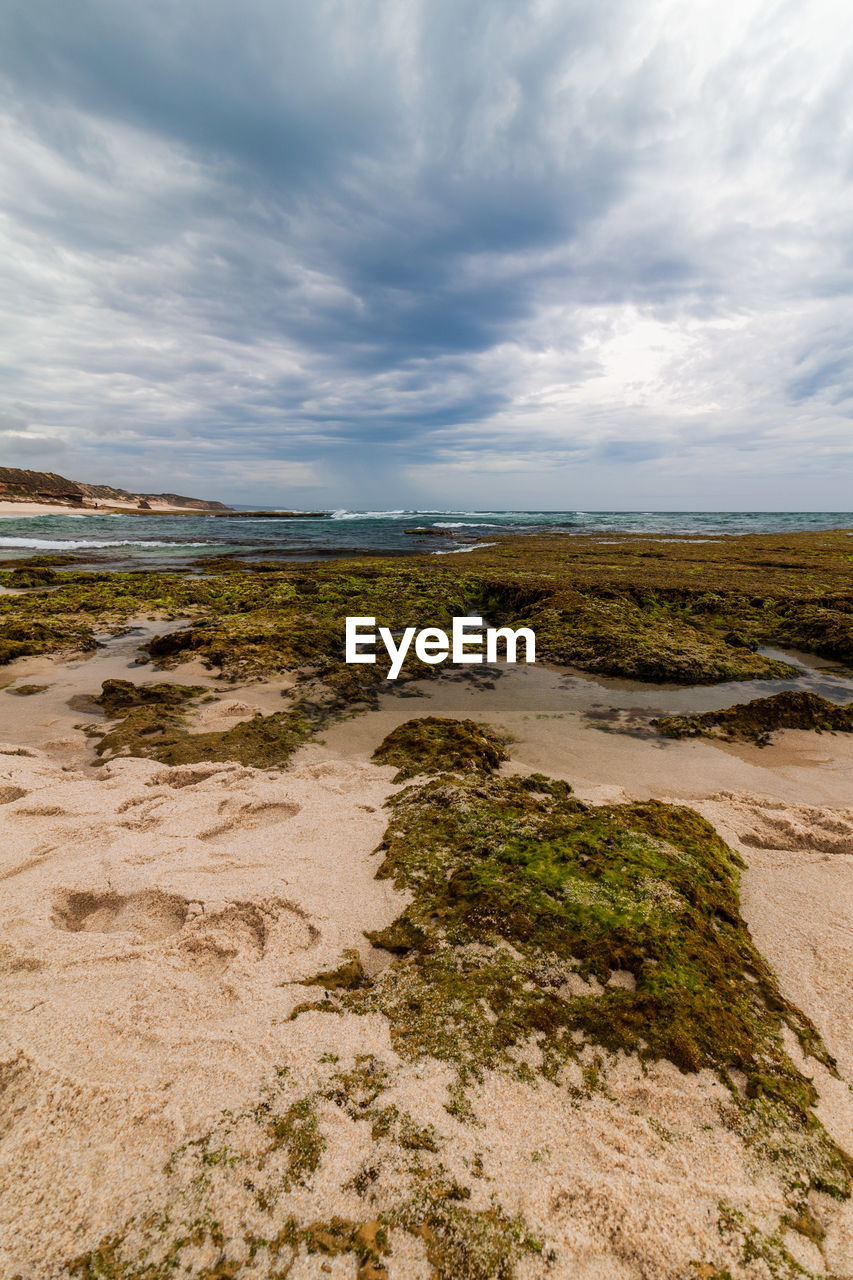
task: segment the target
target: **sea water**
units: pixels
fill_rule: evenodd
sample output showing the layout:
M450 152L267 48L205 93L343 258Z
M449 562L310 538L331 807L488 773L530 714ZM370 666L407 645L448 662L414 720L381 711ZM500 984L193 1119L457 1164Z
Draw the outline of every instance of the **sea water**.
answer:
M348 557L374 553L389 555L423 554L462 555L503 535L559 532L567 535L637 533L702 540L726 535L843 529L853 531L853 512L766 512L438 511L400 509L384 511L341 510L307 518L244 516L226 519L205 512L182 515L139 514L0 516L0 560L68 554L93 565L116 568L182 566L224 554L249 559L279 558L292 561Z

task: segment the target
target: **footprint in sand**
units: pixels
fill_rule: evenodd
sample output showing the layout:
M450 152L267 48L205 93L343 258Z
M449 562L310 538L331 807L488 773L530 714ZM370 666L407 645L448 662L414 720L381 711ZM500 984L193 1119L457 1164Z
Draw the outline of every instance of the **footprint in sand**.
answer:
M6 804L11 803L28 795L28 791L16 785L0 785L0 804Z
M174 789L178 789L199 784L223 772L222 767L204 768L183 767L171 769L163 773L158 774L147 782L147 786L167 786Z
M157 889L145 890L129 894L122 894L113 890L101 891L60 889L55 892L53 897L51 922L56 928L73 933L83 932L105 934L128 932L136 943L158 942L180 931L190 915L192 905L183 897Z
M320 931L297 905L281 898L232 902L208 911L203 904L158 888L124 894L114 890L85 890L57 889L53 895L51 924L65 932L109 935L125 933L132 945L144 945L176 938L179 955L194 968L220 972L237 960L256 962L267 959L277 960L293 952L310 949L320 939Z
M198 839L205 841L217 841L235 832L242 834L250 830L277 825L294 817L300 812L301 806L292 802L249 802L226 799L219 804L219 813L223 816L222 821L198 834Z
M793 850L814 851L832 854L853 854L853 811L824 809L744 797L729 792L713 798L722 802L729 810L726 816L742 844L750 848L773 850Z
M122 815L117 825L123 829L136 832L147 832L161 826L164 818L156 811L162 807L163 801L161 797L132 797L120 804L116 810L116 815Z
M197 916L188 926L179 948L195 965L221 967L235 960L257 962L267 958L279 958L296 951L309 949L319 938L321 934L297 905L280 899L267 899L259 902L241 901L230 903L218 910Z
M46 817L67 816L66 810L62 806L46 804L32 804L34 805L22 806L14 811L15 817Z

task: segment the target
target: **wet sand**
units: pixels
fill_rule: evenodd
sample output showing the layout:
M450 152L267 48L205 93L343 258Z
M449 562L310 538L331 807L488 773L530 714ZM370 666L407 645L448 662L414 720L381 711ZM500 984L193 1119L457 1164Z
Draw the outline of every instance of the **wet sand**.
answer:
M580 797L596 803L653 797L692 804L745 856L742 909L758 946L776 969L783 992L812 1017L839 1063L839 1080L810 1060L804 1067L821 1091L819 1114L838 1143L853 1151L853 1040L848 994L853 957L853 737L786 732L767 748L657 739L647 723L656 712L699 710L756 695L740 686L679 690L584 677L540 667L449 676L420 687L421 697L383 696L379 709L336 723L281 771L215 764L170 768L138 759L95 766L91 745L79 726L100 716L87 700L106 678L207 684L218 697L197 710L199 731L281 707L287 683L227 687L197 664L165 675L137 662L139 644L161 623L144 623L84 660L22 659L6 668L0 696L0 854L4 1028L0 1048L5 1123L0 1140L0 1273L38 1280L65 1274L60 1265L174 1194L164 1169L171 1152L215 1127L222 1112L250 1104L277 1068L288 1067L288 1097L319 1087L333 1069L374 1053L392 1070L391 1101L440 1133L447 1171L469 1181L473 1161L483 1167L470 1206L521 1214L551 1251L519 1262L518 1276L629 1280L695 1275L690 1261L719 1253L718 1208L722 1199L772 1226L786 1209L784 1191L721 1120L727 1093L709 1071L685 1077L664 1061L649 1070L624 1054L600 1063L608 1087L579 1107L570 1080L533 1086L493 1072L473 1094L477 1128L447 1115L448 1072L437 1063L408 1064L395 1057L385 1019L309 1013L289 1022L290 1011L307 997L303 979L335 965L347 948L358 949L369 973L390 960L363 937L397 917L406 899L375 874L394 770L370 763L371 753L392 727L418 715L470 716L511 735L511 772L541 771L570 781ZM287 1208L304 1221L365 1215L351 1180L370 1156L392 1181L398 1152L325 1102L326 1156L312 1184L293 1190ZM813 1192L812 1208L826 1233L822 1245L787 1229L784 1244L803 1267L817 1275L853 1274L853 1211ZM430 1275L421 1244L400 1232L388 1263L391 1280ZM298 1258L290 1278L356 1275L352 1255ZM237 1230L251 1224L251 1207L236 1189L224 1197L223 1220ZM769 1272L731 1260L731 1275L763 1280ZM838 676L820 672L802 679L832 682L840 700L851 696ZM44 683L43 692L21 696L9 690Z

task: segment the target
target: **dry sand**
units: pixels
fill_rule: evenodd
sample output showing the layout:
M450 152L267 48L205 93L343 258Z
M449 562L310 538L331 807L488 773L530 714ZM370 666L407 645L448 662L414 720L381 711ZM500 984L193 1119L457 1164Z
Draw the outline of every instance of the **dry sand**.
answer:
M0 757L0 800L3 806L3 1073L6 1096L5 1172L12 1177L1 1196L7 1225L7 1267L73 1254L122 1219L175 1146L254 1093L282 1056L282 1025L294 1004L307 998L300 980L335 964L345 948L365 946L362 930L386 926L399 913L402 899L384 881L375 881L372 853L382 835L388 770L307 759L283 778L235 765L188 766L172 770L139 760L115 761L95 777L56 764L27 748L8 746Z
M0 500L0 518L7 517L15 518L28 516L69 515L100 515L125 511L147 514L205 514L204 509L170 505L164 502L150 501L148 508L143 508L137 503L103 499L99 501L100 506L68 504L45 502Z
M764 1280L773 1274L759 1257L746 1264L718 1227L722 1201L771 1232L787 1206L783 1187L753 1158L725 1117L728 1093L709 1071L685 1077L664 1061L648 1071L630 1057L599 1058L603 1089L585 1096L578 1067L560 1085L528 1084L494 1072L472 1096L479 1125L461 1122L447 1112L449 1076L437 1063L407 1064L396 1058L384 1019L309 1013L288 1022L293 1005L317 996L299 983L357 947L370 971L388 961L363 938L397 916L405 899L374 876L393 770L369 763L370 753L392 726L419 714L472 715L513 733L512 768L564 777L593 802L655 796L694 804L747 859L742 908L758 945L777 970L784 992L811 1016L839 1061L840 1081L811 1061L803 1067L820 1088L820 1116L838 1142L853 1151L853 1038L849 992L853 961L853 744L847 738L786 734L765 751L606 732L587 716L596 701L624 710L643 697L625 682L602 685L538 668L488 687L441 680L424 700L387 698L379 711L339 724L280 772L210 764L169 769L143 760L118 760L96 771L71 696L94 692L105 675L156 679L151 668L130 667L138 634L117 639L94 659L69 665L29 659L6 670L13 683L41 679L49 688L26 699L0 692L0 873L4 1023L0 1043L0 1274L42 1280L65 1274L61 1265L135 1217L141 1222L168 1202L177 1211L198 1211L199 1158L186 1153L166 1172L170 1153L207 1133L261 1163L258 1125L240 1114L269 1089L280 1091L278 1107L311 1096L327 1143L317 1175L280 1202L302 1221L368 1217L406 1174L401 1149L329 1098L329 1082L367 1053L389 1071L383 1100L439 1134L443 1172L472 1189L467 1208L519 1214L547 1247L517 1264L521 1280L687 1280L697 1259L712 1258L736 1277ZM853 1211L813 1192L811 1210L826 1232L822 1247L792 1230L782 1232L789 1253L812 1275L853 1276ZM205 1203L237 1238L262 1227L254 1198L225 1169L206 1170ZM281 705L281 685L233 690L201 709L200 729ZM388 1265L391 1280L429 1276L423 1242L395 1231ZM289 1279L356 1276L354 1257L302 1254ZM239 1275L266 1278L270 1265L263 1250ZM374 1185L366 1200L348 1182L369 1166ZM209 1242L195 1257L195 1274L217 1262ZM197 684L199 671L177 676Z
M98 514L85 508L55 503L41 503L35 502L0 500L0 517L10 517L14 518L28 516L57 515Z

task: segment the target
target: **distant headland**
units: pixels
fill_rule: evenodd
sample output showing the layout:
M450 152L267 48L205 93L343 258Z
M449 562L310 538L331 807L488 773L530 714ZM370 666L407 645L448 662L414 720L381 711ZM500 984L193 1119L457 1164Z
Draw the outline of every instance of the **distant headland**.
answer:
M263 511L241 512L221 502L168 493L155 494L130 492L120 488L71 480L56 474L0 466L0 515L90 513L155 514L172 515L201 513L233 517L242 515L270 518L323 516L326 512Z
M132 510L145 512L170 511L226 511L231 510L223 503L169 493L159 494L135 493L111 486L85 483L67 479L57 474L4 467L0 467L0 500L4 503L22 503L76 510Z

